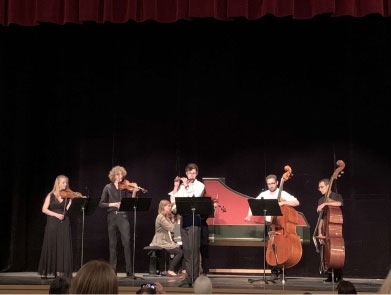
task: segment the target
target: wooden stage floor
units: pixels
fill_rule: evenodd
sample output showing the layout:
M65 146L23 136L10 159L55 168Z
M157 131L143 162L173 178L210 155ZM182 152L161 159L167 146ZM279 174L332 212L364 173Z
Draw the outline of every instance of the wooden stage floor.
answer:
M286 276L286 280L284 284L279 280L274 282L268 281L269 275L265 275L266 283L263 274L257 275L209 274L213 284L213 294L337 294L336 284L322 282L325 278L323 276L315 277L294 277ZM48 294L48 289L52 279L42 279L37 273L31 272L4 272L0 274L0 294ZM178 287L182 278L173 278L162 276L151 276L147 274L137 273L131 278L125 277L124 273L118 274L119 294L134 294L139 287L141 283L153 282L158 281L164 286L167 294L185 294L193 293L193 289L189 287ZM377 292L384 280L385 279L345 278L355 284L358 293L363 294L373 294ZM252 280L259 280L254 282L248 282Z

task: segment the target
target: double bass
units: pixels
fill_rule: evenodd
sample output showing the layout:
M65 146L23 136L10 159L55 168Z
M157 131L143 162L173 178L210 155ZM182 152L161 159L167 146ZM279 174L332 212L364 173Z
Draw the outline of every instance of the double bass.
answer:
M272 266L288 268L295 266L300 260L302 256L302 247L300 237L297 233L296 226L298 223L298 212L292 207L288 205L282 205L280 208L283 216L274 216L271 225L271 230L269 233L269 239L267 247L266 256L267 263ZM292 171L291 166L285 166L284 169L286 171L283 175L280 183L278 196L277 198L279 202L282 201L281 195L283 188L284 181L286 181L291 177Z
M326 205L320 213L319 211L318 221L313 234L313 241L315 245L316 252L320 254L320 263L319 270L320 274L328 272L334 269L343 269L345 258L345 248L344 239L342 233L343 217L341 208L337 206ZM345 167L345 162L339 159L336 163L337 167L330 178L329 186L325 196L324 202L328 202L332 200L330 197L332 187L334 180L341 176ZM323 237L320 238L317 234L319 229L321 230Z

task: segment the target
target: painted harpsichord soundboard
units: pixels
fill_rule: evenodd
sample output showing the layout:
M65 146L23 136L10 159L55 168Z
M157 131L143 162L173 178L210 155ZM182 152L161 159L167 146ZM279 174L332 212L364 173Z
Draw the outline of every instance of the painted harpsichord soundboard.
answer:
M251 197L236 191L229 187L225 183L225 178L203 178L206 190L206 196L211 197L214 203L214 216L207 219L209 229L210 245L221 246L263 246L264 228L264 216L253 216L251 222L245 222L244 219L248 212L249 206L248 201ZM302 243L310 243L310 227L303 213L299 212L299 219L296 227L297 233L300 237Z

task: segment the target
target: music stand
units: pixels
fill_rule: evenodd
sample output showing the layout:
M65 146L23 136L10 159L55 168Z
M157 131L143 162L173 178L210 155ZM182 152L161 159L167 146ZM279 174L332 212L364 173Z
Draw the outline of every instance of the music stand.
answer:
M194 282L194 245L195 233L194 228L196 224L195 215L199 215L199 219L197 219L197 226L201 226L201 216L214 216L214 208L213 203L211 197L176 197L175 200L177 210L177 214L182 215L182 226L186 227L187 226L193 226L192 253L192 259L191 263L192 267L191 276L191 284L195 283ZM189 222L184 216L192 215L192 220Z
M263 280L266 285L268 282L266 279L266 216L283 216L277 199L264 199L263 197L260 199L247 199L252 212L252 216L265 216L264 225L263 235L264 247L264 267L263 272L264 270ZM260 281L260 279L248 279L248 283L252 283L256 281Z
M134 215L133 237L133 264L132 268L133 272L133 279L142 279L144 278L136 277L135 274L135 249L136 243L135 245L136 237L136 229L137 211L147 211L149 210L152 198L146 197L141 198L135 197L137 198L123 198L121 201L120 208L119 206L119 211L132 211L133 209Z
M68 211L67 212L70 216L74 215L78 215L81 211L82 213L82 221L81 250L81 266L83 265L84 247L84 235L85 219L85 215L90 215L93 213L99 202L99 198L86 198L80 197L82 198L76 198L72 199L72 203Z

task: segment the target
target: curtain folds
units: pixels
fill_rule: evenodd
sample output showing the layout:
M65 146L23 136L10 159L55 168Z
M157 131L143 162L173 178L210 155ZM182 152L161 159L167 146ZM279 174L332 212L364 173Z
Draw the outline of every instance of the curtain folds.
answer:
M15 24L23 26L34 26L43 23L53 23L58 24L92 22L101 23L109 22L116 23L124 23L130 21L141 22L151 20L158 22L172 23L181 20L190 20L196 18L213 18L219 20L229 20L235 18L245 18L251 20L255 20L267 15L272 15L278 17L284 17L289 16L295 19L308 19L320 14L328 14L335 17L344 16L362 17L371 14L376 14L386 17L390 16L390 0L0 0L0 25L6 25Z

